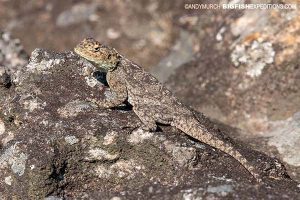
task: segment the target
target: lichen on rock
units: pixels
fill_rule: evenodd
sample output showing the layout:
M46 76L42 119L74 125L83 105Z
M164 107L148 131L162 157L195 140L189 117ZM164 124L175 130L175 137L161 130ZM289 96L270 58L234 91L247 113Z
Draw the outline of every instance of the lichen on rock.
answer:
M244 44L236 45L234 50L232 51L231 55L231 59L234 64L237 68L241 66L246 68L246 74L252 78L254 78L260 76L265 66L274 62L275 51L272 47L272 43L265 41L259 40L255 40L250 44Z

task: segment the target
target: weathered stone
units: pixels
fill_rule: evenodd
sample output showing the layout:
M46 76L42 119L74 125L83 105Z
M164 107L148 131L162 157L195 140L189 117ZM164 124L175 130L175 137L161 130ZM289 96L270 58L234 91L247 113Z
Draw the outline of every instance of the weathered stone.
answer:
M27 66L13 74L13 87L1 91L6 95L0 101L1 132L0 167L0 193L2 198L7 199L12 196L18 199L58 199L63 197L72 198L102 199L117 198L126 199L144 197L142 198L171 199L214 197L229 197L244 198L252 196L265 197L272 194L280 197L284 195L290 198L296 198L299 193L299 189L293 180L267 180L266 184L256 185L251 182L252 178L250 174L232 158L206 145L183 136L179 132L170 127L162 127L163 131L154 133L145 132L138 128L141 124L137 116L130 110L124 106L117 109L105 110L99 110L85 99L92 96L100 99L104 97L105 86L95 76L93 65L80 59L71 52L60 54L53 52L37 49L33 53ZM245 147L245 152L263 165L272 160L266 156L250 150Z

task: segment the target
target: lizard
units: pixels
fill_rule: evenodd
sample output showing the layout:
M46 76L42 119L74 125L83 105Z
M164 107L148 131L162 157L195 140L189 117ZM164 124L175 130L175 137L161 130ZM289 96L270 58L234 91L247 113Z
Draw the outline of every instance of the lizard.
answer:
M131 104L134 112L139 118L143 124L140 128L150 131L155 131L158 123L174 126L193 138L222 151L235 159L254 177L257 182L262 182L261 175L252 163L250 163L232 141L223 140L215 134L208 130L204 125L199 122L191 109L182 103L162 84L152 75L141 67L117 52L114 48L105 45L92 38L84 38L74 49L75 53L98 66L107 72L106 79L112 93L112 97L101 100L87 99L96 104L101 108L112 108L122 104L126 101Z

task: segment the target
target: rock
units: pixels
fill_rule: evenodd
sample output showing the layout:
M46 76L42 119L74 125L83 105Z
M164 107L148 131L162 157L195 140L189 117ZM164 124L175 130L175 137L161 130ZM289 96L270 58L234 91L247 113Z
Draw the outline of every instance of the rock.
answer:
M156 66L151 69L151 72L159 81L163 82L167 81L170 76L175 73L175 70L182 65L192 60L193 58L193 43L195 40L194 36L185 31L181 31L180 33L180 37L172 48L172 51L163 59L159 62L157 66Z
M229 192L230 193L233 192L233 188L232 185L227 185L211 186L209 185L207 189L207 191L211 193L215 193L219 195L220 196L227 196Z
M120 108L116 109L100 110L85 100L91 97L104 98L105 85L97 80L96 68L92 65L71 52L59 53L37 49L31 55L29 65L12 73L14 86L1 91L3 95L0 100L0 192L1 198L6 199L13 197L17 199L60 199L67 198L74 199L78 198L87 199L136 199L141 198L152 199L178 199L217 198L267 198L271 195L279 199L283 198L296 199L299 195L299 189L296 182L288 179L267 179L265 184L256 185L250 174L236 161L223 153L197 141L191 139L170 127L162 127L162 132L150 133L136 128L142 124L132 110ZM273 159L244 147L244 151L247 155L263 165L273 163ZM211 128L216 124L210 122Z
M150 139L154 137L154 134L151 132L146 132L141 129L140 129L133 131L130 135L128 139L128 142L132 144L137 144L145 142L143 141L149 139Z
M297 167L300 167L300 158L299 154L300 150L300 134L299 136L300 128L300 112L294 114L291 118L285 119L287 120L274 121L270 132L266 133L262 135L268 138L268 145L273 146L275 146L280 154L284 161L290 165Z
M231 54L231 60L236 67L243 65L247 68L246 73L249 76L253 78L260 76L265 66L274 62L275 51L274 50L271 43L269 42L263 42L261 38L258 38L260 39L254 41L250 44L248 44L236 45L235 48Z
M274 10L270 12L258 9L259 10L245 10L241 12L230 10L228 15L218 12L209 14L209 20L202 23L200 19L191 29L196 32L199 45L199 50L192 60L178 68L167 83L171 90L186 103L201 112L224 123L241 129L245 132L256 134L262 132L268 132L273 121L284 120L292 116L300 110L299 103L300 99L299 56L300 37L296 32L300 30L299 16L299 10Z
M11 77L6 70L5 67L0 67L0 85L6 87L4 88L8 88L12 85L11 78Z
M99 19L99 16L97 16L96 12L101 6L100 4L96 3L87 4L83 3L80 3L73 6L68 10L66 10L58 15L57 19L56 20L56 24L58 27L62 27L71 25L82 22L89 21L94 21Z
M198 16L199 20L193 20L193 25L182 28L193 32L194 36L198 41L199 49L191 61L180 66L165 84L185 103L197 110L212 118L239 129L241 139L273 157L280 157L289 169L292 177L300 182L299 151L299 140L297 134L298 127L297 122L297 115L300 111L300 82L299 57L300 37L298 33L300 29L300 9L278 10L267 11L261 9L251 10L232 10L221 12L211 12L193 16ZM293 5L297 4L291 1Z
M24 66L28 63L28 58L29 58L22 45L21 44L19 39L13 39L10 34L11 33L0 31L0 50L1 48L0 55L0 77L1 75L1 69L5 66L7 70L14 71Z

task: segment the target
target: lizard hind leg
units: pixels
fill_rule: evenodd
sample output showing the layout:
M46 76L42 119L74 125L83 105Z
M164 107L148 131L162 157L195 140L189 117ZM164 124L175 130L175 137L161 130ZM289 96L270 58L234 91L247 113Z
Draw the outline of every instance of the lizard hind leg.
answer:
M256 180L258 182L262 182L262 177L254 165L250 162L248 160L241 152L242 152L240 148L236 145L235 145L233 141L221 139L220 135L212 130L209 130L204 127L192 116L188 115L180 118L175 118L174 123L173 121L171 125L172 125L181 130L187 134L200 141L220 150L229 155L238 161Z
M134 107L133 110L135 113L139 118L143 124L140 128L146 131L153 131L153 132L157 130L157 126L156 122L151 116L151 114L145 110L141 110Z

